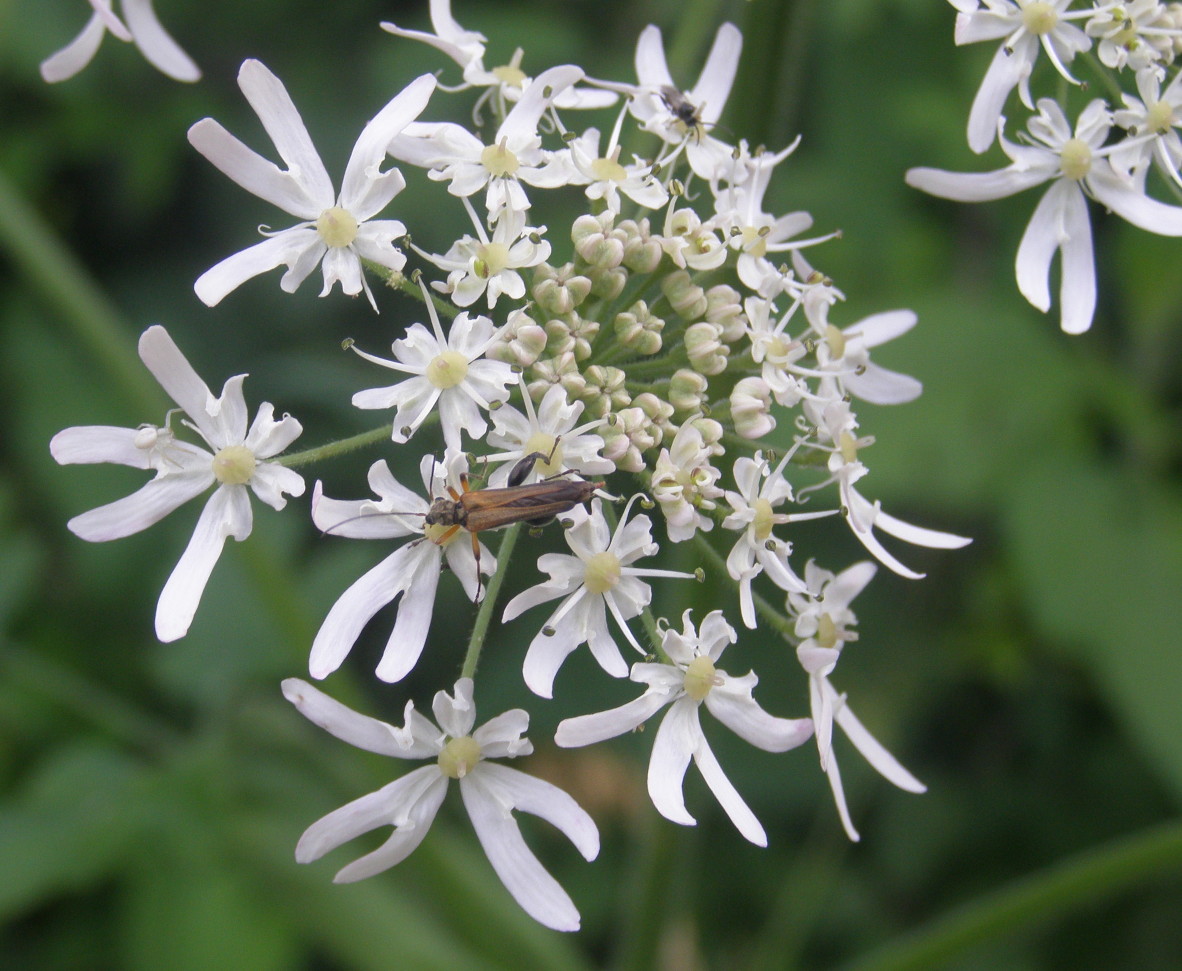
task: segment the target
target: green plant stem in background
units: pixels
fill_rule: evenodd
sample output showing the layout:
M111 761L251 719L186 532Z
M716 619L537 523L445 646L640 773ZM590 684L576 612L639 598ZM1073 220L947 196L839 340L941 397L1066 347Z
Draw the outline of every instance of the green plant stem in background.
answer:
M1101 901L1155 877L1182 872L1182 821L1175 821L1128 836L1080 854L963 905L914 932L895 938L891 943L843 967L843 971L899 971L947 967L951 960L978 945L986 945Z
M81 263L41 214L29 206L10 182L0 172L0 247L10 255L31 286L61 318L68 334L80 344L83 357L96 361L110 376L113 384L137 414L154 414L168 407L160 388L138 359L126 325Z
M372 444L389 440L393 429L392 422L369 431L324 445L283 456L275 460L276 464L293 468L321 461L352 452Z

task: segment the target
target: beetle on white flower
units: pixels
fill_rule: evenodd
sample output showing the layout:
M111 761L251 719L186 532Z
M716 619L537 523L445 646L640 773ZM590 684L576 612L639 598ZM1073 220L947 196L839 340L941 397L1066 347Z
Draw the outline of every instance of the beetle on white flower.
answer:
M383 681L398 682L414 667L425 645L433 612L437 587L444 560L461 583L469 599L478 599L480 571L492 575L497 560L480 544L479 565L468 536L443 524L425 524L432 498L443 494L447 484L458 489L461 475L467 471L467 458L459 452L446 454L442 463L426 455L419 464L426 498L399 484L383 459L374 463L369 470L369 484L379 499L354 501L324 498L319 481L313 492L312 519L319 528L332 534L365 539L392 539L420 533L421 538L399 548L353 583L334 604L314 639L309 660L310 675L320 680L335 671L345 659L368 622L381 609L401 595L397 617L375 674Z
M532 918L557 931L576 931L581 919L572 900L527 847L511 811L516 809L539 816L558 828L589 862L599 854L599 833L592 819L566 792L547 782L488 760L530 755L534 747L523 735L528 727L529 714L521 709L509 710L474 729L473 679L461 678L451 696L442 690L434 696L433 711L438 727L407 702L402 728L356 713L298 678L283 681L283 693L305 717L340 739L365 750L402 759L434 759L434 764L423 766L325 816L307 829L296 846L296 860L310 863L361 834L391 824L395 830L382 846L347 865L334 877L337 883L359 881L401 863L423 841L453 780L458 780L461 796L479 841L499 878L519 904Z
M332 182L289 95L281 81L258 60L246 60L239 71L238 84L273 141L287 167L284 171L246 146L211 117L200 120L189 129L189 142L222 172L245 189L304 221L225 259L200 276L194 287L200 300L212 307L245 281L283 264L288 267L279 284L287 292L294 292L318 264L322 266L324 297L338 281L348 296L364 292L376 312L377 306L362 269L363 258L393 270L402 270L407 258L393 243L407 232L402 221L374 219L406 185L398 168L380 169L389 142L421 113L436 87L433 75L420 75L398 94L366 125L349 158L339 195L334 192Z
M160 641L174 641L187 633L211 573L229 536L241 542L251 534L253 519L247 488L265 503L280 511L286 504L285 494L298 497L304 492L304 480L292 470L267 460L284 451L303 431L299 421L288 415L275 422L271 403L263 402L250 426L242 388L246 374L231 377L216 399L161 325L146 329L139 341L140 358L187 417L182 423L201 436L212 451L176 438L167 418L164 427L145 426L135 429L100 426L80 426L62 430L50 441L51 454L61 464L110 462L155 471L155 478L130 496L74 517L67 525L78 537L98 543L139 533L214 484L218 486L204 507L190 542L165 585L157 605L155 628Z
M698 712L703 703L714 716L743 739L768 752L783 752L803 744L814 732L811 719L785 719L770 715L753 699L752 692L758 681L754 672L736 678L715 667L723 651L738 638L719 610L709 612L696 630L689 609L683 615L683 631L664 630L661 648L671 663L639 663L632 665L631 680L648 684L643 696L616 709L563 720L556 731L555 742L562 747L584 746L632 731L661 709L669 706L654 739L648 774L648 790L655 807L667 819L683 825L695 825L696 821L686 810L682 788L685 773L692 758L725 812L745 838L759 846L768 845L764 828L724 774L702 731Z

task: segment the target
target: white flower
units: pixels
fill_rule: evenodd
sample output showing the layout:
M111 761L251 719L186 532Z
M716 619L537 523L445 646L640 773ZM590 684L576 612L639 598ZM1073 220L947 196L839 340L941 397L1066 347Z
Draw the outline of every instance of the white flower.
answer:
M512 366L504 362L484 358L484 354L499 340L498 331L487 317L458 314L447 335L443 333L434 304L424 287L424 295L433 331L419 323L411 324L405 337L393 342L392 349L396 361L391 361L354 349L363 358L387 368L414 376L393 385L359 391L352 398L353 405L363 409L397 408L392 435L392 441L406 443L438 403L445 443L449 449L459 450L462 429L475 439L483 438L488 426L479 411L508 398L507 386L514 378Z
M823 404L806 399L804 407L806 416L815 426L822 441L818 446L829 452L828 467L831 475L824 481L800 490L800 496L834 482L838 484L842 511L855 536L877 560L899 575L909 579L919 579L925 576L906 567L883 546L874 533L876 526L891 535L910 543L930 548L953 549L967 545L971 539L948 533L919 527L896 518L883 511L878 501L870 502L853 485L870 471L860 460L858 451L874 443L873 437L856 438L857 421L844 398L836 398Z
M791 408L810 394L806 382L793 371L800 371L793 364L808 353L803 341L792 338L787 332L787 325L800 305L800 296L796 297L788 310L778 319L774 318L775 307L769 299L752 296L745 299L744 306L747 323L747 335L751 343L752 360L761 366L761 378L779 404Z
M565 154L543 150L538 132L539 123L557 95L583 77L582 69L572 65L563 65L546 70L526 91L501 124L492 143L487 146L476 136L457 124L419 122L409 125L389 142L388 153L395 158L428 169L430 179L449 182L448 192L459 197L467 197L486 188L486 209L489 221L498 219L505 208L520 214L531 206L522 183L543 188L554 188L568 183L570 176Z
M228 379L219 398L215 398L162 326L152 326L139 339L140 358L187 417L183 423L200 436L212 451L176 439L167 418L163 427L145 426L135 429L98 426L71 427L56 434L49 445L53 456L60 464L111 462L156 472L152 481L130 496L80 515L69 521L69 528L82 539L99 543L140 532L216 483L218 487L205 505L188 546L165 585L157 605L155 627L158 638L166 643L185 636L227 536L242 542L251 534L252 514L247 487L261 500L279 511L287 504L284 495L301 496L305 485L299 474L276 463L263 461L282 453L302 432L301 424L289 415L275 422L271 403L262 403L250 428L242 387L246 374Z
M649 209L658 209L668 201L668 194L662 182L652 174L653 164L633 155L633 163L626 165L620 162L620 147L618 143L620 128L618 119L604 155L599 154L600 134L596 128L591 128L569 142L571 164L578 175L570 180L575 184L586 184L585 194L588 199L603 201L608 210L618 214L621 210L621 193L639 206Z
M518 47L509 63L488 69L483 64L487 38L480 33L464 29L451 15L450 0L430 0L430 15L435 34L401 28L390 22L380 23L382 28L397 36L420 41L436 48L453 60L462 69L464 84L447 90L463 90L470 87L485 87L489 89L478 99L473 111L474 120L480 125L483 105L492 97L498 98L497 110L500 117L506 113L506 104L519 101L523 93L535 83L520 67L524 52ZM597 108L609 106L615 102L617 95L608 91L570 87L558 94L552 102L559 108Z
M292 227L268 235L267 239L220 262L197 279L194 289L201 300L212 307L245 281L282 264L289 268L280 281L285 292L294 292L319 263L322 267L324 297L338 280L345 294L354 295L364 291L376 311L377 307L363 274L363 258L396 271L405 266L405 256L392 242L406 233L401 221L372 219L403 189L405 182L397 168L379 169L389 141L422 112L435 88L433 76L421 75L393 98L366 126L351 153L339 195L334 192L332 182L287 91L277 77L257 60L246 60L239 71L238 84L270 136L287 169L282 169L250 149L212 118L204 118L189 129L189 143L235 183L303 221Z
M810 704L822 769L828 777L843 826L850 839L856 841L860 838L849 815L837 761L832 749L832 730L835 722L872 766L889 781L906 791L922 794L927 788L910 773L869 733L828 680L837 663L844 643L858 639L856 632L846 629L856 623L856 617L849 608L850 601L869 583L876 571L875 565L866 561L856 564L837 575L819 568L811 561L806 565L805 578L808 591L805 595L789 593L788 608L796 617L796 634L804 638L797 650L799 661L809 675Z
M537 266L548 258L551 251L550 243L542 238L547 227L525 227L525 214L504 209L494 227L491 241L466 197L463 201L468 208L479 238L467 235L453 244L444 256L422 254L435 265L449 274L445 284L432 284L436 289L451 295L453 303L460 307L469 307L485 294L491 310L502 294L519 301L525 294L526 288L519 269Z
M333 882L341 883L364 879L400 863L423 841L453 779L458 780L463 803L490 864L514 899L532 918L555 930L575 931L581 921L572 900L527 847L511 811L519 810L539 816L559 829L589 862L599 854L599 835L592 818L566 793L551 784L490 760L530 755L533 745L522 735L528 728L528 713L520 709L507 711L474 730L473 681L464 677L456 683L453 697L440 690L432 703L437 726L407 703L401 728L358 714L298 678L283 681L283 693L305 717L340 739L364 750L401 759L433 759L434 763L415 769L375 792L359 798L310 825L296 845L296 862L310 863L363 833L391 824L395 830L383 845L339 870Z
M666 520L667 533L671 542L680 542L692 539L697 531L707 532L713 528L714 522L707 514L718 506L714 500L723 495L723 490L715 485L722 472L711 464L714 450L705 444L701 431L688 420L678 429L669 448L662 448L652 473L652 497L660 504Z
M916 314L909 310L894 310L871 315L843 329L839 329L828 321L828 312L836 297L836 291L827 286L814 286L804 295L803 302L806 318L819 339L816 343L817 372L822 378L821 395L827 397L849 394L871 403L883 405L904 403L919 397L923 385L915 378L883 368L870 360L870 349L908 332L917 322ZM825 382L836 383L836 395L825 387Z
M495 487L505 486L513 465L532 452L548 457L538 460L525 481L553 476L569 471L585 476L607 475L615 470L615 463L599 455L604 446L603 438L592 431L602 424L602 419L580 425L576 424L584 409L582 401L569 402L562 385L549 386L536 411L523 379L522 391L525 414L510 405L503 406L492 413L494 429L488 433L488 444L507 451L485 456L488 461L504 463L490 475L489 484Z
M112 12L113 0L89 0L93 13L83 30L71 43L42 62L40 68L43 79L50 83L63 81L73 76L89 64L108 31L120 41L135 43L147 60L161 72L178 81L193 82L200 79L201 73L197 66L162 27L153 9L152 0L122 0L121 6L126 25Z
M1177 73L1163 91L1157 70L1149 69L1137 72L1136 83L1140 99L1128 94L1122 95L1126 107L1113 113L1114 123L1129 132L1129 137L1112 148L1109 158L1114 168L1127 178L1142 178L1151 157L1163 172L1178 185L1182 186L1179 168L1182 163L1182 140L1177 129L1182 127L1182 73Z
M1008 95L1017 85L1024 106L1034 110L1029 89L1029 78L1041 46L1060 74L1069 82L1078 84L1065 67L1076 54L1088 50L1092 43L1085 33L1069 21L1091 16L1092 9L1067 12L1072 0L1001 0L977 0L949 0L958 10L954 35L957 45L1003 38L973 102L968 123L968 145L979 155L990 147L1004 120L1002 115Z
M1129 0L1123 3L1100 6L1091 11L1094 15L1084 27L1089 36L1100 38L1097 55L1105 66L1118 70L1126 66L1136 71L1172 61L1174 37L1178 35L1171 13L1165 5L1154 0Z
M523 668L524 680L533 692L543 697L552 697L553 681L564 660L581 644L586 643L600 666L613 677L624 677L629 669L608 629L606 615L609 610L628 642L641 654L645 653L628 628L626 620L638 616L651 600L651 589L640 577L690 577L694 575L667 570L641 569L630 565L636 560L656 554L659 546L651 541L651 521L643 514L628 522L630 502L613 534L603 516L601 499L594 498L590 510L578 505L565 515L573 524L564 531L567 543L575 555L545 554L538 559L538 569L550 574L551 578L520 593L506 605L501 621L507 623L530 608L560 597L564 600L529 646Z
M698 713L702 703L720 721L746 741L768 752L783 752L801 745L814 731L810 719L784 719L769 715L751 696L758 680L753 671L738 679L715 667L723 650L737 638L718 609L706 615L699 631L694 629L689 609L683 615L683 631L664 630L661 648L672 663L638 663L632 666L631 680L648 684L644 694L635 700L612 710L563 720L558 727L554 740L562 747L579 747L633 731L663 707L670 706L654 739L648 774L648 790L655 807L665 818L683 825L696 825L684 805L683 780L691 758L730 819L746 839L760 846L768 845L764 829L723 772L702 731Z
M1014 144L1001 137L1002 148L1013 162L1007 168L985 173L956 173L927 168L909 169L905 179L910 186L940 197L969 202L985 201L1005 197L1045 182L1051 181L1023 236L1015 261L1019 290L1032 305L1045 312L1050 308L1049 267L1056 252L1062 253L1060 296L1062 329L1071 334L1084 332L1091 326L1096 299L1092 241L1086 194L1137 227L1163 236L1182 236L1182 208L1166 205L1148 198L1140 181L1121 177L1104 156L1113 149L1102 148L1112 122L1104 102L1095 99L1081 112L1074 135L1060 107L1051 99L1039 100L1039 114L1028 123L1031 144Z
M419 467L427 499L398 483L383 459L372 464L367 478L378 500L343 501L326 498L318 481L313 492L312 515L314 523L323 531L352 538L389 539L419 533L421 538L400 547L352 584L333 605L315 638L309 660L309 672L321 680L339 667L374 614L401 595L396 618L376 673L382 681L397 682L412 670L423 650L431 622L439 576L445 562L460 581L467 596L474 601L479 594L479 572L491 575L497 565L494 557L479 543L479 569L470 534L456 526L424 523L433 497L460 494L462 474L468 469L463 453L448 454L441 465L431 456L424 456Z
M694 86L684 92L674 83L666 62L660 28L650 24L640 33L635 54L635 67L638 79L635 95L629 103L629 110L646 131L651 131L667 143L683 143L691 169L702 178L710 180L730 164L732 148L709 133L723 112L735 77L742 48L742 34L732 23L724 23L719 28L706 62Z
M792 514L775 512L775 507L793 499L792 487L783 476L783 470L797 450L793 446L772 471L759 450L752 458L741 457L735 461L733 472L738 491L725 491L725 498L733 511L722 521L723 528L743 531L727 558L727 570L731 577L739 582L741 614L745 627L756 628L756 618L751 585L754 578L764 571L782 590L803 592L806 586L787 562L793 545L775 536L773 530L775 526L834 515L836 510Z

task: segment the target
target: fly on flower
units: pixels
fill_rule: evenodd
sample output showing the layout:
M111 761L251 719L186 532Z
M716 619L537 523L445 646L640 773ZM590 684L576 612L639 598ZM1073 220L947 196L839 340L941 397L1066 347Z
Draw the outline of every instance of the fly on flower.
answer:
M704 130L704 124L701 113L701 109L692 102L683 91L671 85L663 85L660 90L660 98L679 124L683 126L688 134L692 134L697 140Z

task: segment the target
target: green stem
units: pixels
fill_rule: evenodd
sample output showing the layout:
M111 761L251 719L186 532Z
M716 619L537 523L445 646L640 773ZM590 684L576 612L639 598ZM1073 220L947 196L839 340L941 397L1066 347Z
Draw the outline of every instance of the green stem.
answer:
M793 644L797 643L792 621L762 596L752 591L752 598L756 611L769 625ZM733 579L726 567L726 560L710 543L700 531L694 536L694 542L712 564L738 588L739 581Z
M0 173L0 248L7 253L53 312L52 316L59 316L78 343L83 356L98 363L108 374L129 404L139 414L155 414L168 406L162 391L139 361L129 337L127 325L82 265L47 221L22 198L14 186Z
M961 906L845 966L846 971L897 971L947 967L975 946L999 941L1034 925L1044 924L1073 911L1080 911L1152 877L1178 873L1182 863L1182 821L1173 821L1093 848Z
M390 440L393 427L393 422L351 437L283 456L275 460L276 464L288 467L296 467L321 461L351 452L378 442Z
M460 676L474 678L482 649L491 622L496 601L500 589L508 572L508 565L521 529L521 523L515 523L507 529L497 552L497 568L486 586L484 598L478 611L470 637Z

